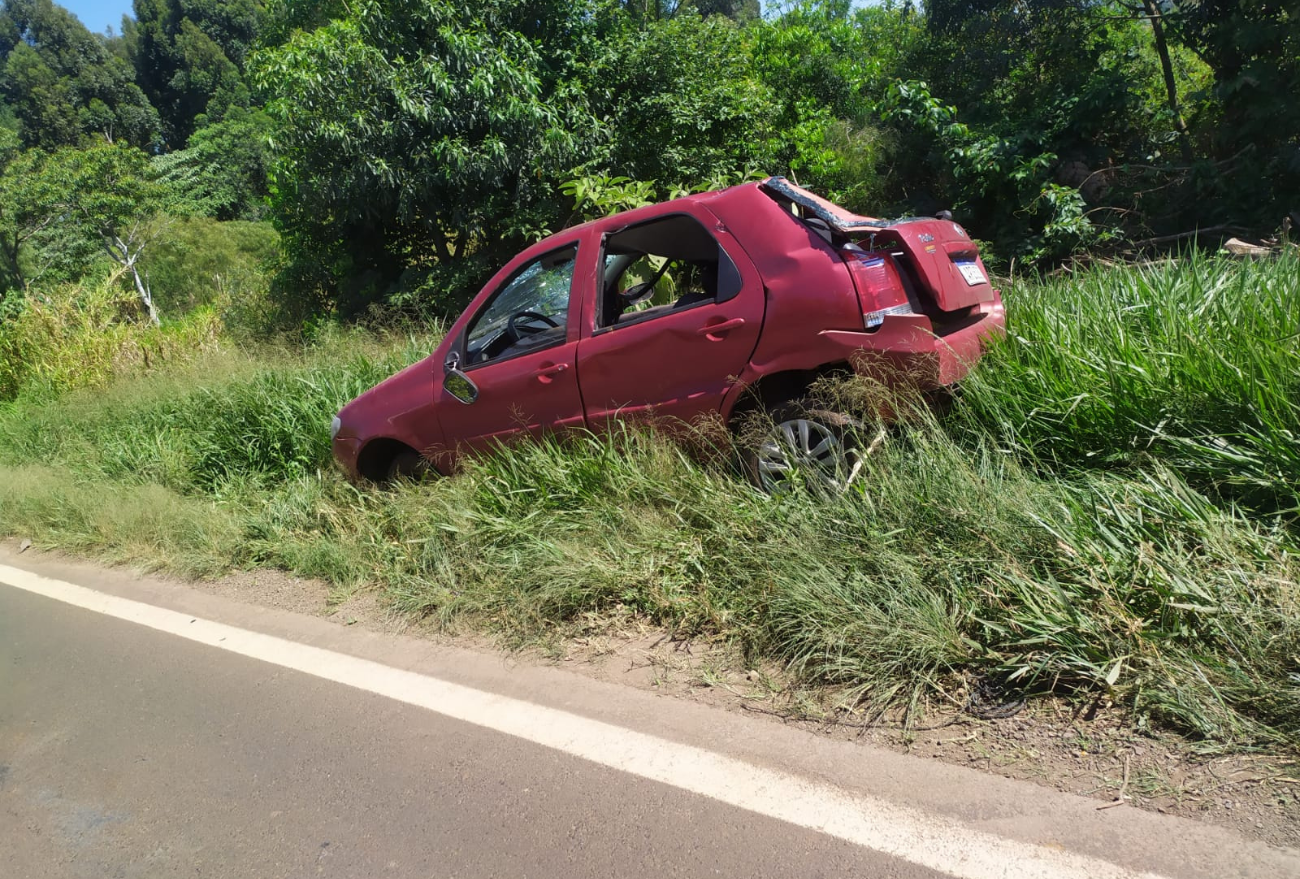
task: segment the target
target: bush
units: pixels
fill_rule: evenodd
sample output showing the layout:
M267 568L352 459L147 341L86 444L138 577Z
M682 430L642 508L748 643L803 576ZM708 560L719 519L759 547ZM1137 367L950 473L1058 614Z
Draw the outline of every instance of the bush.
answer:
M141 320L135 294L126 290L119 277L96 284L64 285L27 297L0 325L0 402L21 396L44 399L75 389L105 384L114 377L157 367L164 363L186 360L215 347L220 323L210 310L198 310L184 319L156 329Z
M279 235L268 222L220 221L199 217L161 219L165 227L154 243L145 252L142 263L158 308L163 317L178 317L197 307L227 302L237 304L245 298L263 296L268 283L267 277L278 257Z

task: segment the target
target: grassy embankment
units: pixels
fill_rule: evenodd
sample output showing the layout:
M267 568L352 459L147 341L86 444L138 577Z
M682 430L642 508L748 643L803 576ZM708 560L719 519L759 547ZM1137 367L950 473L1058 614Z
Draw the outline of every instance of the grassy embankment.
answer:
M1300 525L1300 262L1291 259L1255 265L1200 260L1169 267L1107 271L1009 289L1011 331L942 422L926 417L898 430L871 461L859 490L839 499L760 496L722 465L701 464L665 442L639 434L518 448L450 480L386 491L352 488L330 469L326 423L341 402L429 349L429 340L342 336L303 353L213 352L190 365L53 400L29 396L0 413L0 531L51 546L206 576L236 567L274 566L348 587L376 582L401 609L520 640L564 633L634 613L678 629L731 637L752 656L782 663L806 681L841 687L845 700L884 706L955 691L971 671L1034 692L1107 691L1138 718L1233 747L1300 745Z

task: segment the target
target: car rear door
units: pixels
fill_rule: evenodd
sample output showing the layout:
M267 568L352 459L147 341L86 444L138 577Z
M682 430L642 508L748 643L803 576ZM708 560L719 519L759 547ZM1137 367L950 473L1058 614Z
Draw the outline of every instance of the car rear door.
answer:
M759 273L737 241L714 215L699 205L666 205L661 219L689 213L717 243L721 265L713 298L678 306L661 306L611 325L602 325L599 307L583 315L583 337L578 346L578 373L589 425L596 427L614 418L651 417L691 421L706 413L717 412L735 377L741 374L755 348L761 330L765 306L765 294ZM618 230L602 236L597 276L608 263L607 249L618 238ZM653 217L638 221L637 228L656 221Z

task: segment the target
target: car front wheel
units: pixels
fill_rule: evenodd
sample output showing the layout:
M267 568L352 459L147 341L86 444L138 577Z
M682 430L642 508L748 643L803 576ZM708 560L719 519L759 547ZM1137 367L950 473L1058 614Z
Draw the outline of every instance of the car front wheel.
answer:
M385 482L389 484L402 480L413 481L421 480L430 474L431 469L428 461L418 453L412 450L407 450L399 453L393 457L388 466Z

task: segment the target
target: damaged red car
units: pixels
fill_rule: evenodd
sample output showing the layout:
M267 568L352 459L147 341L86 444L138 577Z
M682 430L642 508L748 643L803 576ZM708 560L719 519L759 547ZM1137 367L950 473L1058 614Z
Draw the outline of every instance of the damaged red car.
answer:
M758 407L772 415L765 436L748 444L747 468L758 484L772 489L791 473L808 469L835 480L846 472L851 451L843 420L807 401L808 388L825 375L884 365L900 379L938 389L958 382L979 358L986 341L1004 327L1004 307L968 234L948 218L911 218L889 221L854 215L778 176L762 181L649 206L564 230L526 249L500 270L477 295L431 356L398 373L347 404L332 422L333 454L350 477L381 481L430 470L450 475L465 456L482 454L518 438L583 429L599 431L616 419L653 417L656 423L689 423L707 419L733 426Z

